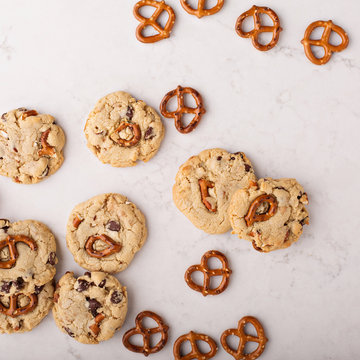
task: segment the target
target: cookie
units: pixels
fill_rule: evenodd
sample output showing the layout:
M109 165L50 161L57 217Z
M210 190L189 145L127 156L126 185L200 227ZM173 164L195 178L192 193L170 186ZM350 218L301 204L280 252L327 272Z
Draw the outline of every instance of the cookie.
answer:
M147 232L144 216L139 209L124 196L119 194L109 193L96 196L76 206L72 211L68 221L66 239L68 247L77 263L84 268L91 271L102 271L113 273L125 270L133 258L136 252L140 250L146 240Z
M20 221L12 223L2 218L0 221L0 294L13 294L17 292L22 292L28 294L35 292L36 287L42 286L52 280L56 272L55 266L57 262L56 251L56 244L54 236L50 230L43 224L37 221L32 220Z
M120 329L125 319L127 311L127 294L126 287L122 286L114 276L101 272L86 273L82 276L76 279L71 272L67 272L60 280L55 291L53 313L56 324L62 331L81 343L88 344L95 344L110 339L118 329Z
M259 180L248 188L239 190L232 197L229 208L229 216L233 232L243 239L251 241L255 249L261 252L268 252L289 247L292 243L296 242L302 233L304 225L309 223L309 216L305 206L308 202L308 198L302 186L294 179L278 179L266 178Z
M62 152L65 142L65 136L63 131L59 126L55 124L55 120L51 115L43 114L39 114L34 110L28 110L24 108L20 108L9 112L2 115L0 121L0 175L11 177L16 183L30 184L37 183L55 173L60 167L64 160Z
M243 152L239 152L232 154L222 149L210 149L202 151L199 155L192 157L181 166L176 176L175 184L173 188L173 200L180 211L184 213L193 224L198 228L210 234L217 234L227 232L231 228L228 216L228 208L231 197L236 190L247 187L251 181L255 181L256 178L251 164Z
M0 333L20 333L30 331L39 324L48 313L53 305L54 286L52 280L50 282L39 287L35 287L35 292L31 294L26 295L22 293L19 293L11 295L0 295Z
M115 167L127 167L136 165L138 159L146 162L150 160L157 152L163 139L165 130L160 117L154 109L147 105L142 101L137 101L130 94L120 91L108 95L98 101L95 107L89 116L84 129L87 140L87 145L90 149L103 163L111 165Z

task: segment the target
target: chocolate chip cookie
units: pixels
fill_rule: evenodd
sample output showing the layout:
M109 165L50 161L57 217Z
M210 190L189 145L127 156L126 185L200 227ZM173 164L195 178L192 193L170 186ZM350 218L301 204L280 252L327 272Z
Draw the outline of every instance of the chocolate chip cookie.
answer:
M118 329L120 329L125 319L127 311L127 294L126 287L122 286L114 276L101 272L86 273L82 276L76 279L71 272L67 272L60 280L55 291L53 313L56 324L63 332L80 342L86 344L95 344L110 339Z
M253 168L249 160L242 151L233 154L221 149L210 149L202 151L199 155L192 157L181 166L176 176L175 184L173 188L173 197L175 204L181 212L183 212L194 225L205 232L212 234L223 233L231 229L228 217L228 208L231 197L235 191L248 186L250 182L256 180Z
M142 101L138 101L129 94L121 91L119 91L108 95L98 101L94 109L89 116L85 126L85 133L87 140L87 145L90 149L103 163L111 165L115 167L127 167L136 165L138 159L146 162L152 158L158 150L163 139L165 130L160 117L156 111Z
M36 285L34 293L28 294L18 293L10 295L0 295L0 333L20 333L29 331L39 324L48 313L53 305L53 297L54 289L53 282L51 281L46 284L38 287Z
M52 280L56 272L55 266L57 262L56 251L56 245L54 236L48 228L43 224L37 221L32 220L20 221L12 223L2 218L0 221L0 294L12 294L20 292L28 294L34 293L36 288L45 284Z
M43 114L39 114L34 110L28 110L24 108L20 108L9 112L2 115L0 121L0 175L11 177L16 183L30 184L39 182L56 172L62 164L64 159L62 152L65 142L65 136L63 131L59 126L55 124L55 120L51 115Z
M68 247L73 255L76 262L81 266L90 271L102 271L113 273L126 269L136 252L140 250L146 240L147 232L144 216L139 209L124 196L119 194L109 193L96 196L76 206L71 213L68 221L66 238Z
M309 224L309 216L305 206L308 202L308 198L302 186L294 179L279 179L265 178L253 183L246 189L240 189L232 197L229 208L229 216L233 232L243 239L251 241L255 249L261 252L268 252L279 249L287 248L299 238L303 230L303 226Z

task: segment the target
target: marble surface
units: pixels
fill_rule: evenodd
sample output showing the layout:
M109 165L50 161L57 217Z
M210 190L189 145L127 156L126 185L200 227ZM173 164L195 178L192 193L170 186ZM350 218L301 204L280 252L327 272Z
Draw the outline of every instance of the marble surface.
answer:
M360 3L356 0L337 1L317 0L290 1L274 0L257 4L270 6L278 13L284 29L277 47L266 54L255 50L249 40L239 38L233 29L237 16L252 6L252 1L227 0L223 10L217 15L199 20L183 11L178 0L168 0L178 16L171 38L152 45L139 43L134 35L137 22L132 15L133 0L0 0L0 112L23 106L54 115L66 133L65 163L59 172L40 184L27 186L17 184L4 177L0 178L0 216L13 220L36 219L48 225L57 236L59 260L56 279L69 269L79 275L84 271L74 261L65 244L65 227L70 211L78 203L103 192L122 192L145 213L149 231L148 241L128 269L116 276L128 287L130 301L128 316L123 328L109 341L96 346L82 345L59 331L50 315L30 333L0 336L1 357L8 359L141 359L142 355L130 353L123 346L121 341L124 330L132 327L137 312L150 308L162 315L171 326L170 341L163 351L150 357L159 360L172 358L172 344L177 337L190 330L207 333L218 341L223 330L234 326L243 315L256 315L262 322L270 340L261 360L357 359L360 352L359 332L360 314L358 214L360 167L359 163L360 25L359 21ZM207 235L194 227L173 205L171 191L177 169L188 157L210 147L222 147L232 152L244 151L252 161L259 177L296 177L309 194L311 222L298 242L288 249L266 254L256 253L249 243L229 233L222 235ZM171 120L165 119L166 136L159 152L150 162L131 168L117 169L100 163L87 148L83 128L88 114L99 97L113 91L126 90L157 109L164 94L179 84L195 87L203 94L207 112L198 128L190 134L182 135L176 131ZM202 254L211 248L223 251L229 258L233 272L229 289L220 296L204 298L186 286L183 277L186 268L198 262ZM335 55L326 66L318 67L310 63L304 55L300 41L308 24L317 19L332 19L348 31L351 42L348 49ZM231 359L229 355L220 349L215 359Z

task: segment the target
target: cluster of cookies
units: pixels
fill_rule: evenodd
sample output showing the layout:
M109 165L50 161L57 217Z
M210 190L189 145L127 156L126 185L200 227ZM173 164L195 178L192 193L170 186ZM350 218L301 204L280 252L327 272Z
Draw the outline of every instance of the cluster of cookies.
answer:
M271 49L278 43L280 34L282 30L279 18L273 10L267 7L261 7L254 5L253 7L239 16L236 22L235 29L237 34L243 38L251 38L254 47L261 51L267 51ZM310 24L305 32L304 39L300 42L303 44L305 53L309 60L316 65L322 65L327 63L330 59L333 52L339 52L345 49L348 45L349 40L346 32L339 26L334 24L331 20L325 21L318 20ZM141 0L135 4L133 12L135 17L140 23L136 30L136 36L138 40L144 43L153 43L169 37L175 22L176 17L173 9L163 1L151 0ZM198 0L198 4L197 8L193 8L188 2L188 0L181 0L181 5L187 12L200 18L215 14L221 10L224 4L225 0L218 0L216 4L212 8L206 7L206 0ZM140 9L146 6L150 6L155 8L154 13L148 18L140 14ZM243 23L249 17L253 17L254 28L250 31L243 31ZM341 43L338 45L331 44L330 39L331 32L337 33L341 39ZM317 28L323 28L324 30L320 39L311 39L313 31ZM260 36L264 33L272 33L272 39L266 45L261 41ZM318 46L323 48L325 53L320 59L313 51L313 46ZM273 23L273 26L263 25L261 16L267 15ZM145 28L151 26L158 34L149 36L144 35ZM166 24L162 27L158 20L165 11L168 16Z
M262 252L268 252L273 250L287 248L299 238L302 233L303 226L309 222L309 217L305 206L308 202L308 198L302 186L294 179L275 179L269 178L257 179L252 164L243 152L238 152L233 154L221 149L210 149L202 151L198 156L193 156L182 165L177 173L173 190L173 198L176 205L196 227L210 234L218 234L226 232L232 228L234 233L243 239L251 241L255 249Z

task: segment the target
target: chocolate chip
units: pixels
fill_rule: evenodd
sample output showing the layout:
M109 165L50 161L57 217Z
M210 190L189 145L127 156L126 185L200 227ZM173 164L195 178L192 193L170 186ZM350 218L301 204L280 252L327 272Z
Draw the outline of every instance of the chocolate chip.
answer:
M245 165L245 171L248 172L250 171L251 167L250 165L246 164Z
M7 113L3 113L5 114L2 114L1 118L2 120L6 120L6 117Z
M13 149L17 154L18 152L18 151L14 146Z
M36 286L35 284L35 293L36 295L40 294L40 293L43 289L45 285L40 286Z
M106 279L104 279L99 283L98 287L103 288L104 288L104 287L106 283Z
M153 134L153 129L154 128L150 127L146 130L144 137L145 140L150 140L155 137L155 134Z
M218 156L217 159L218 161L222 160L222 156Z
M127 110L126 115L130 121L133 117L133 108L130 106L128 106Z
M123 298L123 294L117 291L114 291L111 296L111 299L110 299L112 303L117 304L121 302Z
M9 293L12 285L12 284L11 280L10 282L3 282L3 285L1 287L1 292L8 293Z
M234 160L235 160L235 157L232 157L229 159Z
M6 219L0 219L0 229L1 229L5 232L7 232L8 228L9 230L10 225L10 221Z
M14 283L15 286L17 290L20 290L24 288L24 279L22 277L18 277Z
M81 279L79 279L77 280L78 286L76 290L79 292L82 292L87 290L89 288L90 284L88 281Z
M87 277L91 278L91 273L90 272L86 272L85 271L84 276L89 276Z
M95 299L90 299L90 298L87 300L89 304L88 307L93 316L96 317L98 315L97 310L98 309L103 306Z
M64 327L64 329L68 334L69 336L74 337L74 333L69 329L70 328Z
M107 228L112 231L120 231L121 227L119 223L115 221L109 221L107 224Z
M21 107L16 110L24 112L28 111L27 108L23 107Z
M48 259L47 264L49 264L53 266L55 265L56 261L56 254L55 252L51 252L49 255Z

